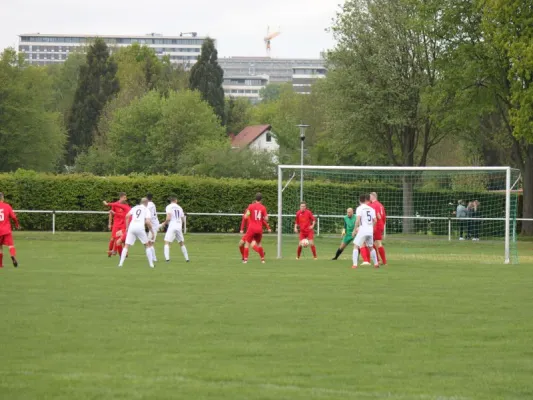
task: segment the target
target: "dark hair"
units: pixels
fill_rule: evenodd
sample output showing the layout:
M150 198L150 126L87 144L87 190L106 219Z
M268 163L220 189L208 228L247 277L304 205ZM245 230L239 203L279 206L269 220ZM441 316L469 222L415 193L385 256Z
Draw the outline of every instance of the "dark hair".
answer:
M365 194L361 194L359 198L360 203L365 203L367 201L367 197L369 197L369 195Z
M262 194L259 192L258 192L255 197L255 200L259 202L262 201Z
M177 195L173 194L171 194L169 198L170 201L177 201Z
M307 206L306 202L302 201L301 200L300 205L306 205Z
M118 197L120 198L127 195L126 194L125 192L124 192L119 192Z
M370 194L365 194L365 201L370 201Z
M153 197L152 193L148 193L147 192L146 197L150 202L153 198Z

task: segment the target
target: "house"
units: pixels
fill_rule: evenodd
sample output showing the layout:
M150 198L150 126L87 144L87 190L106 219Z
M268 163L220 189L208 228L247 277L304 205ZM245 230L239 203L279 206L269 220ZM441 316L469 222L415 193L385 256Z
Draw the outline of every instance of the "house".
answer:
M274 152L279 150L279 145L272 131L271 125L256 125L252 126L245 127L238 135L232 137L232 149L244 149L248 148L252 150L263 151L272 151Z

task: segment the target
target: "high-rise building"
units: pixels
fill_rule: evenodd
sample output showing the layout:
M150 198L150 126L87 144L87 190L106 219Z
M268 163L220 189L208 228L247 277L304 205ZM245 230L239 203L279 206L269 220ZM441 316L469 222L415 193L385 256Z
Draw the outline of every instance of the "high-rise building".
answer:
M160 34L136 35L129 36L119 35L91 35L53 34L19 34L19 52L26 54L26 59L30 64L43 65L61 63L66 60L70 52L78 51L91 43L96 37L101 38L107 43L111 50L137 43L153 48L159 57L168 55L171 62L188 66L195 63L201 51L202 44L206 37L200 37L195 33L183 34L179 36L164 36Z
M268 76L257 75L255 76L244 75L238 76L224 77L223 86L226 97L243 97L248 99L254 104L260 101L260 90L268 84L269 80Z
M317 67L299 66L297 67L293 67L293 71L292 82L293 90L297 93L303 94L307 94L311 93L311 88L314 83L319 79L325 78L326 74L326 68L322 67Z

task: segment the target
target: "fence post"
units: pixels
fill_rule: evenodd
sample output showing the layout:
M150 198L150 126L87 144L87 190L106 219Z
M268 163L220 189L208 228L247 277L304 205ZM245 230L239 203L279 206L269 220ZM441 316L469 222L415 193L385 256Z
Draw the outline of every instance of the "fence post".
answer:
M452 230L451 225L452 225L451 222L451 218L449 218L448 221L448 240L450 241L452 240L451 235L451 231L452 233L451 228Z
M55 230L56 216L55 210L53 210L52 213L52 234L55 234Z
M321 235L320 234L320 218L321 217L317 216L317 236Z

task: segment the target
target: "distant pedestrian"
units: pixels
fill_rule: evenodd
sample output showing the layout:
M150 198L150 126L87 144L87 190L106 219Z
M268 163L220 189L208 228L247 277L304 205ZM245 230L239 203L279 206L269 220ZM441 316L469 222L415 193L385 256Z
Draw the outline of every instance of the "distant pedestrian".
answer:
M479 241L480 231L480 227L481 221L478 219L481 218L480 203L478 200L473 200L472 214L471 218L473 218L472 223L472 240L475 241Z
M472 201L470 202L469 202L466 209L467 227L467 232L466 239L471 239L473 234L473 222L472 218L474 205Z
M456 217L458 218L459 232L459 240L465 240L464 234L466 233L467 229L467 221L463 219L467 217L467 207L466 209L464 200L458 200L458 205L456 211Z

